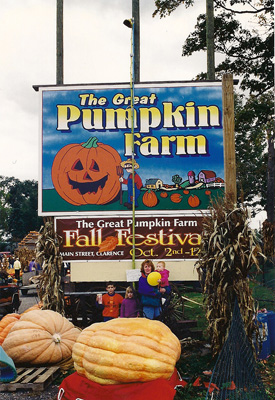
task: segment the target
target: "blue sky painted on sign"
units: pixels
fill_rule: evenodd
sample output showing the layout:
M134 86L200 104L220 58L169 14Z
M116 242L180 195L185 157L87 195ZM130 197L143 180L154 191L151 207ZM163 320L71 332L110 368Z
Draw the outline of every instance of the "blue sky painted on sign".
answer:
M43 151L42 156L43 170L43 189L53 188L51 177L51 168L55 155L60 149L68 144L85 142L91 136L96 136L100 141L113 147L118 151L123 161L128 158L124 154L124 134L131 132L129 121L129 129L105 130L89 131L84 129L80 121L70 125L70 131L57 131L57 105L73 105L81 109L79 94L93 93L96 98L106 97L108 101L106 108L127 108L129 105L122 105L114 106L112 100L114 95L119 92L127 96L131 95L129 88L110 87L106 89L96 89L90 88L78 90L48 90L42 91L43 129L42 135ZM138 147L136 147L136 158L141 168L137 171L145 185L146 179L158 178L167 184L172 184L172 175L179 174L186 181L188 171L193 170L197 176L201 170L214 170L217 176L224 178L223 155L223 137L222 126L207 128L187 128L169 129L163 128L163 120L157 129L153 129L148 133L143 133L141 137L152 136L160 139L160 136L183 135L204 135L207 139L209 147L207 155L185 155L179 156L175 155L175 144L171 146L173 153L169 156L160 155L154 156L145 156L141 154ZM135 109L139 114L139 107L156 107L163 111L162 102L173 102L173 111L178 106L192 101L197 106L206 105L204 106L216 105L222 112L222 93L221 86L201 86L169 87L135 87L135 96L149 96L153 93L157 95L153 105L136 105ZM139 126L134 130L139 133ZM95 108L103 108L96 105Z

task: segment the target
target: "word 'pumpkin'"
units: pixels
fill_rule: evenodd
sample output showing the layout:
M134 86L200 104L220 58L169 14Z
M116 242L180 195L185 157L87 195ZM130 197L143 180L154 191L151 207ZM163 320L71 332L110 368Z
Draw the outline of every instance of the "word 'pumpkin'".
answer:
M52 167L52 179L55 189L62 198L73 205L96 204L105 204L110 202L116 197L120 189L119 175L118 177L116 168L120 166L121 158L119 154L113 147L99 142L96 137L90 137L86 143L76 144L70 144L63 147L55 156Z
M34 310L26 313L14 324L4 341L2 347L9 357L11 357L16 365L25 364L40 365L51 364L55 364L70 357L72 353L72 348L80 332L73 324L59 313L49 310Z
M75 368L80 375L83 375L90 380L103 385L109 385L133 382L142 382L151 381L159 378L168 379L172 376L175 365L180 356L181 348L179 340L166 325L159 321L142 318L120 318L101 323L96 323L84 329L79 336L74 346L72 355Z

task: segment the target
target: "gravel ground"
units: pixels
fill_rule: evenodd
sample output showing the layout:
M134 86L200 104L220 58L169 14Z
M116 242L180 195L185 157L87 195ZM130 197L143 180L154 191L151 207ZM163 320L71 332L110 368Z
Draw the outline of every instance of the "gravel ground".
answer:
M36 393L32 391L27 391L19 390L15 392L0 392L0 399L3 400L56 400L57 398L58 390L58 386L54 385L49 385L48 389L47 387L43 392Z

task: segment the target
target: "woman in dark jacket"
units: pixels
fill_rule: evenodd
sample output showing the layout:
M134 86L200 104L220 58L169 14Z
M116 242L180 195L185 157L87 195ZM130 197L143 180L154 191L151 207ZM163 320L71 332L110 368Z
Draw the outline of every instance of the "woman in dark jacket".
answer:
M147 280L147 276L155 269L152 260L145 260L141 265L141 276L139 279L139 286L138 291L141 297L141 302L143 309L143 313L145 317L149 319L153 319L157 318L160 314L161 308L161 294L158 289L158 287L155 287L148 284Z

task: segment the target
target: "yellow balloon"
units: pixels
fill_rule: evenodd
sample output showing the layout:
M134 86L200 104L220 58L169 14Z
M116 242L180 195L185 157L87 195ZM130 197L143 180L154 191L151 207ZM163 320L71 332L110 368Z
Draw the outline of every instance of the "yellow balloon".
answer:
M161 279L161 274L159 272L155 271L153 272L152 272L148 275L147 280L148 284L152 286L157 286L159 284L158 280Z

